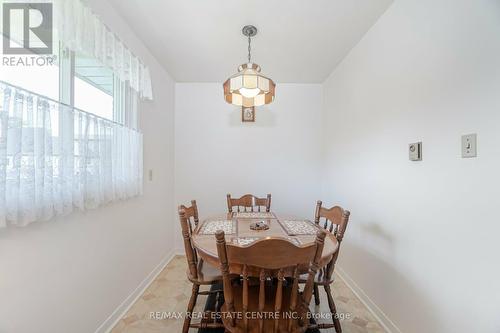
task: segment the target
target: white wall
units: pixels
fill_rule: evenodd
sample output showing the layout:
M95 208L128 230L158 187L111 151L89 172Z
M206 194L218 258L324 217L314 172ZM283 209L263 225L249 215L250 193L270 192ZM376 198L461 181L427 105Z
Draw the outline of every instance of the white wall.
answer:
M325 82L325 110L324 133L326 182L323 190L326 201L338 203L353 211L340 258L340 266L394 322L404 332L483 332L500 332L500 269L498 256L500 252L499 232L500 182L498 171L500 167L500 4L496 1L441 0L407 1L396 1ZM478 133L478 159L462 159L460 153L460 135ZM409 162L407 153L408 143L423 140L423 162Z
M76 214L47 223L35 223L25 228L0 230L0 332L33 333L63 332L82 333L94 332L161 261L173 251L172 221L174 200L173 188L174 156L174 82L121 19L106 2L93 0L92 5L110 27L149 65L152 75L155 101L140 103L140 127L144 134L144 167L145 173L144 196L81 214ZM146 177L148 169L153 169L154 174L152 183Z
M312 218L319 188L321 151L320 142L322 99L322 86L317 84L279 84L275 101L268 106L256 108L256 123L241 123L241 110L224 102L222 84L218 83L176 83L176 126L176 169L175 173L176 185L176 204L187 204L192 199L197 199L201 218L227 211L226 194L231 193L236 197L250 192L262 197L271 192L273 211L289 213ZM176 232L178 248L182 248L180 231Z

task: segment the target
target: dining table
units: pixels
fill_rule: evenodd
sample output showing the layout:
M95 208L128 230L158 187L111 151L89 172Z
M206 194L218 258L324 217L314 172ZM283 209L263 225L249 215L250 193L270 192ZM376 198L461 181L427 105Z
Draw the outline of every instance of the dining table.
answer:
M308 246L314 244L318 230L324 230L318 225L308 219L300 218L290 215L277 214L273 212L232 212L209 217L198 224L192 234L192 239L193 245L196 249L199 256L206 262L216 267L220 265L217 249L215 234L219 229L225 232L226 243L241 246L249 246L256 241L267 238L279 238L287 240L297 246ZM320 262L320 268L326 266L331 260L338 249L339 244L335 236L326 230L326 234L322 256ZM264 230L255 230L251 228L252 224L259 223L268 225L268 229ZM301 273L306 273L309 267L304 267ZM269 256L273 255L271 250Z

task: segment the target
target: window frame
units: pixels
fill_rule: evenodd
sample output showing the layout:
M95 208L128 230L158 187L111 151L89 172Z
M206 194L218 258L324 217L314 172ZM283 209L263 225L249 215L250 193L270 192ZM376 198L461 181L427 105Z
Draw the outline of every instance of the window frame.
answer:
M75 108L75 79L76 75L75 70L75 52L65 48L60 42L59 49L59 102ZM101 118L126 126L125 121L125 94L122 90L120 79L115 75L113 75L113 111L112 109L113 119L104 118L92 112L92 110L81 110Z
M59 85L60 89L59 94L59 102L72 106L74 106L74 63L75 53L66 48L65 48L60 45L59 50Z

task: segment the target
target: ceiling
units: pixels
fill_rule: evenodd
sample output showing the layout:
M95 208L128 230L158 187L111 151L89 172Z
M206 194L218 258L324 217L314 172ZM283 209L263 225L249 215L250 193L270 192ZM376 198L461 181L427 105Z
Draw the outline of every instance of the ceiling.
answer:
M222 82L229 76L236 72L238 65L246 62L247 52L247 39L240 33L243 25L254 24L259 31L256 37L252 39L252 60L261 66L263 73L278 82L307 83L319 83L324 81L338 64L391 4L393 0L204 0L108 0L177 82Z

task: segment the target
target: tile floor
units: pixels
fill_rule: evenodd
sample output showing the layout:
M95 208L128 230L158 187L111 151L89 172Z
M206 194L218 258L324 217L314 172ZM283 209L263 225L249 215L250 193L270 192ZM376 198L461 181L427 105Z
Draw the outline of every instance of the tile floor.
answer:
M183 319L163 319L159 320L150 318L150 312L185 312L191 292L192 285L186 278L186 272L187 264L184 256L176 256L164 269L126 314L113 329L111 333L144 333L165 332L172 333L182 331ZM385 332L381 326L341 279L337 278L333 285L333 290L338 312L348 317L340 322L344 333L361 333L366 332L380 333ZM321 303L319 307L315 307L313 299L311 309L315 313L323 312L328 314L329 310L324 290L320 289ZM195 311L203 311L204 306L207 296L199 296ZM334 329L320 331L326 333L334 332ZM191 328L190 333L198 331Z

